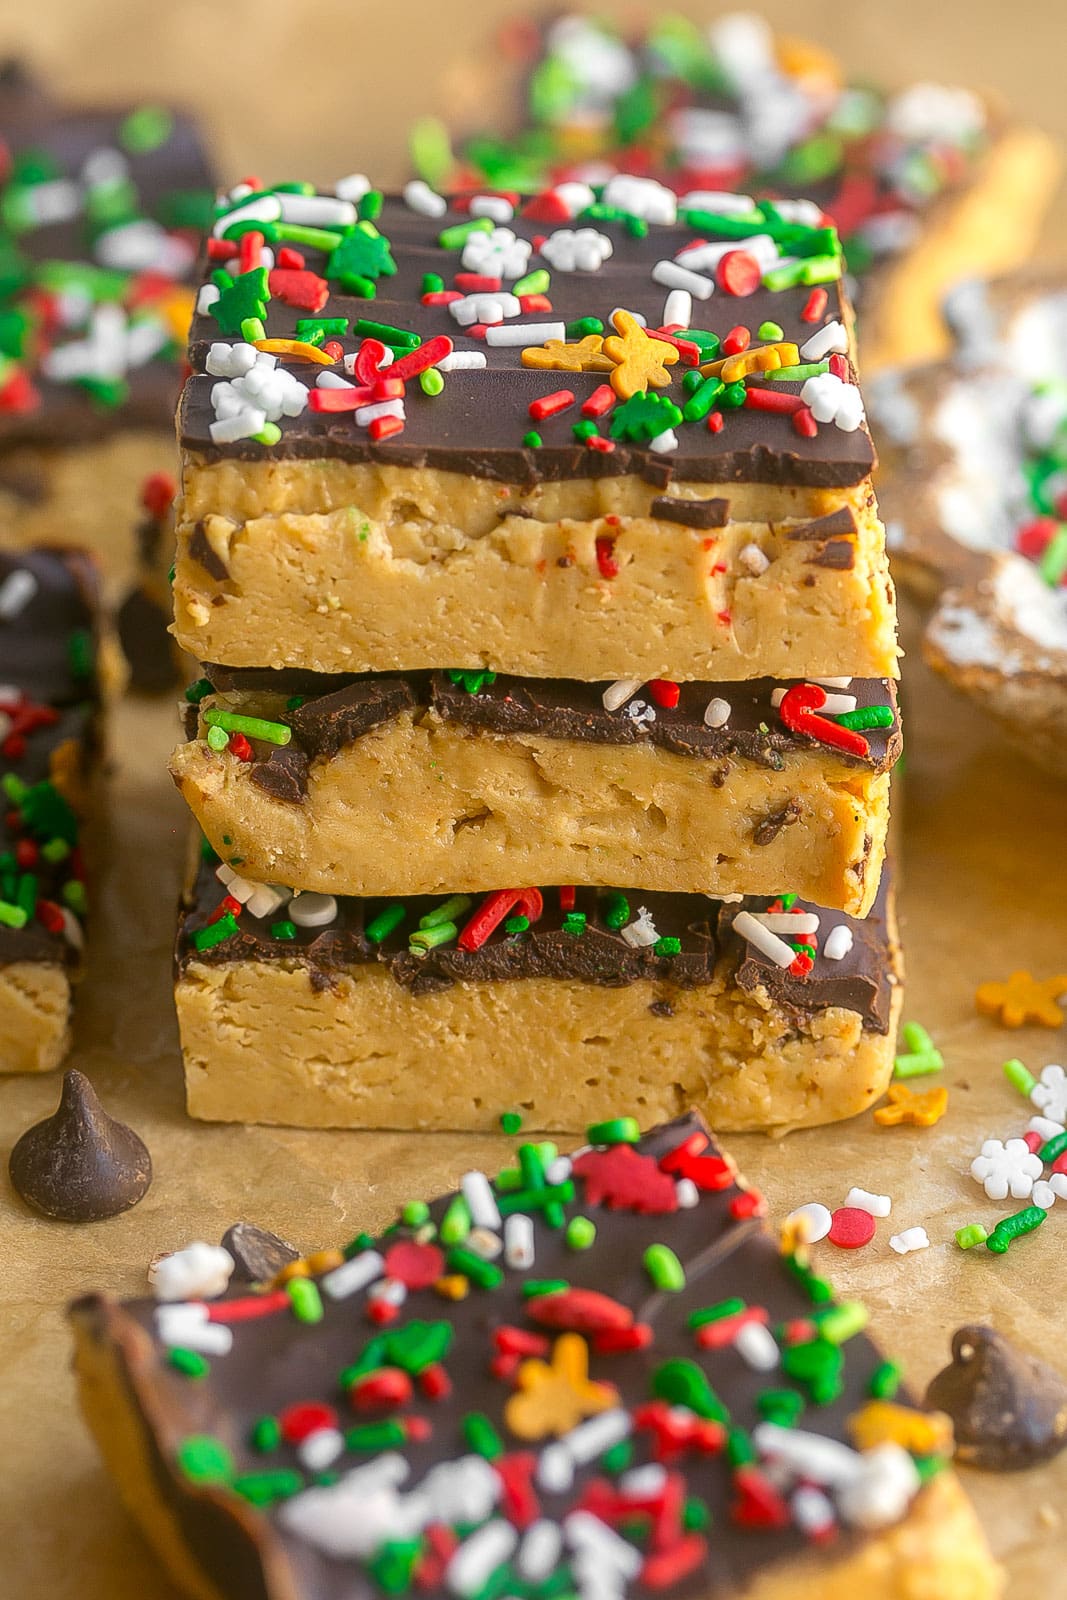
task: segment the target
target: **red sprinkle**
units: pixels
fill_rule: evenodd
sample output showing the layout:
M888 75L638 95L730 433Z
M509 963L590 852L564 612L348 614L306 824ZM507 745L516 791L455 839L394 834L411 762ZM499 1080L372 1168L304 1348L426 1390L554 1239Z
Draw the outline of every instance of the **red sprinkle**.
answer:
M256 230L250 230L241 236L239 243L238 255L239 259L239 271L243 273L256 269L261 265L263 248L265 241L263 233Z
M450 354L454 347L452 339L446 335L438 335L426 341L415 350L395 360L386 370L386 375L389 379L404 382L435 365Z
M597 565L601 576L606 579L613 579L619 575L620 568L614 556L614 538L606 536L596 538L595 545Z
M502 285L502 279L496 276L483 275L469 272L460 272L454 275L454 286L464 294L479 293L483 292L490 293L500 292Z
M876 1219L868 1212L860 1208L843 1206L833 1212L831 1226L827 1237L832 1244L844 1249L854 1249L863 1247L873 1239L876 1229Z
M735 1469L734 1481L737 1497L730 1507L730 1519L740 1527L756 1529L774 1529L787 1527L791 1519L788 1505L764 1474L755 1467L747 1466Z
M775 388L747 387L745 394L745 408L785 414L796 413L804 408L804 403L799 395Z
M529 416L537 422L566 410L574 404L576 398L572 390L562 389L539 398L530 403L528 408Z
M695 1341L698 1347L704 1349L718 1349L725 1348L733 1344L737 1336L745 1326L757 1323L767 1325L770 1316L764 1307L753 1306L735 1314L723 1317L699 1327L695 1334Z
M1045 1141L1041 1135L1035 1131L1028 1131L1022 1135L1025 1143L1032 1154L1038 1153L1042 1147Z
M62 933L65 927L65 920L62 909L52 901L42 899L37 902L35 910L37 919L48 932L55 934Z
M581 412L584 417L591 418L597 418L604 415L612 409L616 402L617 397L613 389L608 384L602 384L590 394L581 406Z
M835 376L844 382L851 382L851 373L847 358L839 353L835 353L830 356L828 365L830 374Z
M547 1337L522 1328L505 1323L493 1331L493 1343L500 1353L542 1357L548 1354L550 1345Z
M813 438L817 435L818 427L811 410L806 406L792 415L792 424L796 433L802 437Z
M400 433L404 430L404 423L400 417L390 416L378 416L369 425L368 432L372 441L379 442Z
M543 899L538 888L530 887L519 889L495 891L488 895L460 933L457 943L459 948L470 952L480 948L499 924L516 908L532 922L539 920L543 912Z
M683 1536L665 1550L648 1555L639 1573L638 1581L640 1585L653 1590L661 1590L671 1587L695 1571L703 1561L707 1552L707 1543L701 1534L691 1533Z
M505 1515L514 1526L521 1530L526 1528L540 1516L540 1504L533 1485L538 1458L532 1453L520 1452L501 1457L492 1463L502 1485L501 1504Z
M792 731L804 734L820 742L860 758L869 756L869 743L862 734L818 714L827 699L825 690L819 685L805 683L796 685L786 692L778 709L780 720Z
M531 294L518 297L521 311L525 314L550 312L554 309L551 301L545 294Z
M422 1370L418 1378L419 1386L423 1394L432 1401L440 1401L448 1398L452 1391L452 1382L445 1368L438 1362Z
M337 1413L332 1407L323 1403L310 1401L291 1405L278 1418L283 1438L296 1445L313 1433L326 1428L336 1428L338 1420Z
M720 260L716 269L716 281L725 292L738 297L749 297L760 287L762 272L757 258L745 249L728 251Z
M711 411L707 418L707 425L708 431L716 434L722 431L724 424L724 420L720 411Z
M175 480L169 473L156 472L149 475L142 484L140 496L141 504L151 517L158 520L165 516L176 495L177 489Z
M731 1216L737 1220L741 1220L765 1215L767 1210L766 1202L760 1190L750 1188L741 1191L730 1200L729 1209Z
M412 1395L411 1379L403 1369L394 1367L383 1367L356 1379L348 1389L348 1396L355 1409L362 1411L393 1408L407 1403Z
M672 680L654 679L648 682L647 688L651 697L658 706L667 709L675 708L679 704L680 694L680 686Z
M245 762L250 762L253 758L254 753L253 748L246 736L241 733L231 733L229 739L228 750L238 759Z
M560 909L564 912L570 912L575 909L576 901L576 886L572 885L559 886L558 894Z
M419 1243L414 1240L401 1240L388 1249L385 1256L385 1275L402 1283L409 1289L429 1288L444 1273L445 1261L443 1253L436 1245L429 1243Z
M636 1323L627 1328L602 1329L593 1333L591 1337L592 1348L596 1354L619 1354L650 1348L653 1341L653 1331L650 1325L642 1323Z
M800 319L805 322L811 324L819 322L825 313L828 302L828 295L826 289L818 286L812 290L800 314Z
M742 353L749 348L751 341L751 332L745 325L737 325L730 330L723 340L721 348L723 356L730 356Z
M378 378L379 372L389 353L382 341L374 338L366 338L362 342L355 356L353 367L353 374L359 384L372 385Z
M534 1296L526 1302L526 1313L532 1320L544 1326L574 1331L595 1333L602 1330L632 1327L634 1319L632 1309L598 1291L578 1288L572 1289Z
M702 360L700 348L692 341L680 338L664 330L647 328L646 333L650 337L669 344L677 350L682 364L692 367L698 366Z
M275 267L269 274L268 282L270 294L293 308L316 313L324 308L329 298L329 285L326 279L311 271Z
M586 448L595 450L601 453L612 453L616 447L615 441L597 434L592 434L585 441Z
M288 1309L291 1303L288 1295L283 1289L264 1295L255 1295L234 1300L208 1304L207 1315L209 1322L224 1323L252 1320Z
M306 264L304 254L290 246L284 245L278 248L275 259L275 268L302 271Z
M442 290L429 292L421 296L421 303L425 306L447 305L463 298L459 291Z

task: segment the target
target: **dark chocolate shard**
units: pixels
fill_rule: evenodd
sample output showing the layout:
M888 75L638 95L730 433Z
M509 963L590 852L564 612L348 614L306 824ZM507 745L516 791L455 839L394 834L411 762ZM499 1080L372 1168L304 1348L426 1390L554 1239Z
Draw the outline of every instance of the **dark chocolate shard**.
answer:
M809 558L809 564L833 570L846 571L853 570L855 563L855 545L850 539L835 538L830 540L814 555Z
M222 1247L228 1251L235 1264L234 1279L255 1282L267 1282L289 1263L299 1258L301 1252L271 1231L240 1220L227 1229L221 1240Z
M265 760L255 762L251 771L251 782L273 798L300 805L306 799L307 787L308 756L304 751L291 747L273 747Z
M341 748L374 728L393 719L415 705L415 695L409 683L400 677L374 677L361 679L352 685L316 699L286 714L285 718L300 741L318 757L331 757Z
M845 506L812 521L801 525L788 531L787 537L791 540L818 541L837 537L856 536L857 530L854 513L850 507Z
M793 825L799 818L802 809L797 801L790 801L784 808L768 815L753 828L752 835L753 843L760 847L768 846L773 842L784 827Z
M126 1212L145 1196L152 1180L152 1163L147 1147L131 1128L107 1115L87 1077L74 1069L65 1073L58 1111L23 1134L12 1150L8 1167L13 1185L24 1201L47 1216L70 1222L97 1221Z
M1060 1373L1036 1357L1019 1350L993 1328L978 1324L960 1327L952 1336L952 1363L933 1378L925 1395L926 1406L946 1412L954 1423L957 1461L989 1471L1019 1470L1054 1457L1067 1444L1067 1384Z
M703 499L668 496L658 496L651 501L650 512L651 517L701 529L721 528L728 522L730 501L722 497Z
M211 578L218 582L224 582L229 576L229 569L208 540L202 520L196 524L190 542L189 549L191 557L198 563Z

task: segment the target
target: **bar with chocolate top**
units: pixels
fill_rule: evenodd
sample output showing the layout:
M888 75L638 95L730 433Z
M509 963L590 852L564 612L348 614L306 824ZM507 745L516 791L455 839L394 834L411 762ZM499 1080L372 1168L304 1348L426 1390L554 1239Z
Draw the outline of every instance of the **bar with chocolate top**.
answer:
M533 1127L574 1131L605 1112L622 1091L649 1123L691 1103L728 1130L813 1125L855 1114L882 1095L891 1074L901 986L893 897L887 871L871 914L859 920L789 896L720 902L702 895L591 887L533 888L445 896L337 897L254 882L204 848L186 899L176 946L176 994L190 1114L208 1119L327 1126L484 1129L492 1127L503 1086ZM432 1062L434 1090L424 1094L426 1070Z
M352 176L328 195L309 188L232 192L220 203L190 338L192 369L178 413L184 484L177 510L176 637L193 656L230 665L338 672L455 668L595 680L631 674L712 681L774 675L896 675L895 608L870 476L875 457L852 364L851 320L837 235L813 203L735 205L718 193L677 196L652 180L628 179L625 193L576 187L520 202L439 196L417 184L393 197Z
M170 770L213 847L252 877L325 892L357 895L503 888L516 881L618 883L690 893L772 893L784 883L821 902L862 916L876 895L888 821L889 776L901 745L892 680L844 680L844 689L759 679L723 684L628 679L612 684L513 678L459 671L340 679L212 668L221 693L206 679L190 692L200 697L197 736L174 752Z
M286 1263L268 1282L249 1285L227 1252L201 1242L154 1264L155 1299L86 1295L70 1307L82 1408L120 1492L180 1589L200 1600L371 1600L375 1595L631 1597L652 1593L687 1600L850 1600L892 1600L924 1592L944 1600L995 1600L1000 1585L979 1524L952 1471L950 1419L920 1409L867 1331L864 1304L840 1301L794 1232L776 1242L760 1219L767 1207L692 1114L639 1135L635 1119L615 1113L588 1129L588 1145L570 1156L528 1140L495 1176L472 1169L452 1196L410 1201L387 1231Z
M68 1047L72 983L81 973L87 898L80 835L101 743L97 573L89 557L73 549L45 548L0 553L0 783L4 799L0 814L0 1073L47 1071L60 1063Z
M0 136L6 155L0 187L4 232L0 247L0 541L25 545L53 537L58 527L64 538L98 548L115 571L126 565L123 544L130 502L141 479L173 453L172 417L193 301L190 285L200 232L210 222L214 182L197 130L189 116L163 105L85 106L61 103L17 61L0 67Z

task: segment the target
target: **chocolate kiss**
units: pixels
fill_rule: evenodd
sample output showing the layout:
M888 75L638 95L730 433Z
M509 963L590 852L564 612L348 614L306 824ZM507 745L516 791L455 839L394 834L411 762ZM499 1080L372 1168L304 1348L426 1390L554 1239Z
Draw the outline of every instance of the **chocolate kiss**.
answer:
M1058 1372L1033 1355L1017 1350L995 1330L982 1324L958 1328L952 1339L952 1363L933 1378L925 1395L926 1406L946 1412L954 1422L958 1462L989 1470L1018 1470L1052 1457L1067 1444L1067 1384Z
M142 1199L151 1184L152 1166L148 1149L131 1128L107 1115L87 1077L71 1069L65 1073L59 1106L55 1114L24 1132L10 1153L9 1170L14 1188L27 1203L50 1217L72 1222L98 1221L128 1210Z

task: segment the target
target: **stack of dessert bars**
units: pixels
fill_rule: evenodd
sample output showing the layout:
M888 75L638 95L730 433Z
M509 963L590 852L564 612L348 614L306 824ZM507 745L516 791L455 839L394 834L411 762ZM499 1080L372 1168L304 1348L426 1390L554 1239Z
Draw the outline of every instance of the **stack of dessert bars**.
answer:
M856 1113L885 1089L900 995L891 894L883 872L891 770L899 750L894 601L870 475L875 459L856 377L839 239L817 203L702 191L679 197L652 179L618 175L599 188L567 181L527 198L493 191L446 198L417 180L392 197L355 174L324 194L307 185L234 189L219 202L194 319L179 424L182 464L174 592L177 642L203 664L171 770L203 833L179 926L175 985L191 1114L205 1118L323 1126L486 1129L511 1110L536 1129L577 1130L627 1103L650 1125L693 1104L723 1130L813 1124Z

